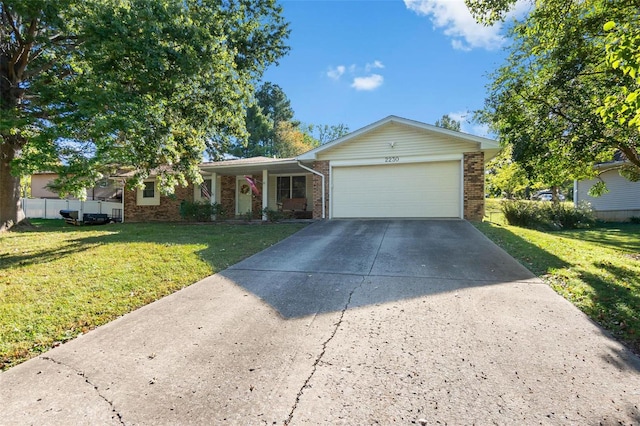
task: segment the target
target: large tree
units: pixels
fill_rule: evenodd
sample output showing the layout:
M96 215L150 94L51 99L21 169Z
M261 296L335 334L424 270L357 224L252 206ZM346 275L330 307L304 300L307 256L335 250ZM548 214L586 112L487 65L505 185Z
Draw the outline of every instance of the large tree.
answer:
M38 170L54 171L60 175L60 189L74 193L118 167L130 167L136 172L131 184L137 184L154 169L160 170L160 188L169 193L175 185L200 180L197 166L206 149L215 154L225 150L231 139L245 138L245 110L253 96L253 85L261 76L265 68L287 52L288 29L274 0L4 0L0 5L0 231L21 220L19 201L19 176Z
M278 142L278 129L282 123L290 122L295 128L300 123L294 120L294 113L290 101L280 86L270 82L264 82L255 93L254 103L246 111L246 126L249 138L238 140L230 152L234 155L240 157L246 157L264 156L268 157L279 156L277 150Z
M622 152L629 162L620 172L632 179L640 170L640 135L637 127L628 125L628 121L612 119L612 108L604 109L606 99L619 99L626 87L634 87L634 76L612 66L614 61L607 60L606 51L617 51L605 30L605 24L610 21L618 22L623 32L626 25L637 21L638 1L616 2L605 0L538 0L526 19L513 25L508 60L493 76L490 93L480 117L496 131L502 143L513 146L513 158L520 163L532 179L543 181L552 186L573 178L581 178L595 175L594 163L612 160L615 152ZM503 17L505 12L516 1L508 0L466 0L479 20L490 23Z
M290 121L281 121L277 123L274 151L277 158L284 158L293 157L301 154L319 146L319 142L308 133L295 126L295 123Z
M320 145L322 145L342 137L349 133L349 126L343 123L335 125L318 125L310 124L306 125L306 131L313 136L313 138L317 140Z
M441 119L436 120L435 125L435 126L440 127L451 130L460 132L461 130L461 122L452 118L447 114L444 114Z

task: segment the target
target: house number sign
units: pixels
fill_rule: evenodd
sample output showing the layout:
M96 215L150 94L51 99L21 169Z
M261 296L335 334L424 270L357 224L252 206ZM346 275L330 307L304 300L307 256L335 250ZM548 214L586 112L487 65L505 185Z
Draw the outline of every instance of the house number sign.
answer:
M399 157L397 156L388 156L390 157L385 157L384 160L385 163L395 163L399 162Z

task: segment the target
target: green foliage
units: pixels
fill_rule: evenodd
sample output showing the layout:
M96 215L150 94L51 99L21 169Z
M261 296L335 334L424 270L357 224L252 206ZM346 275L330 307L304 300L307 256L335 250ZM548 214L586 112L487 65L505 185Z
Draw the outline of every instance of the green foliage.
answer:
M451 118L448 114L444 114L441 119L437 120L436 119L435 126L440 127L451 130L460 132L461 130L461 125L460 121L455 120Z
M536 203L522 200L517 201L503 201L501 204L501 210L508 224L515 226L531 228L540 228L545 222L542 214Z
M517 201L503 201L501 204L501 210L507 223L510 225L535 229L549 229L553 230L562 229L586 228L592 226L595 222L592 212L588 206L580 206L577 208L564 203L535 202L519 200Z
M593 197L597 197L603 195L608 192L608 189L604 181L600 180L589 189L588 194L589 196Z
M259 156L283 158L295 156L314 148L320 145L345 135L349 130L348 126L341 124L332 126L324 125L303 124L294 119L294 112L291 106L290 101L280 86L266 81L257 91L254 104L248 108L246 116L246 127L249 135L246 141L237 141L229 153L237 157L246 158Z
M606 41L606 64L620 73L626 84L615 88L615 92L604 99L604 103L598 110L604 121L617 121L618 124L634 127L640 132L640 20L637 14L627 17L628 21L618 24L612 21L606 23L603 29L607 32Z
M561 186L565 181L594 177L597 172L592 168L595 163L611 161L615 152L622 151L633 167L640 168L638 130L616 120L603 121L599 109L607 96L617 96L632 83L631 77L607 65L602 56L609 41L602 25L610 19L636 29L637 7L633 2L612 2L605 0L589 0L578 2L559 0L538 1L528 17L514 25L511 31L512 41L506 63L494 73L485 107L476 117L498 134L502 144L512 146L512 157L522 168L530 180L543 182L547 186ZM505 0L480 1L466 0L475 14L486 21L500 19L515 1Z
M248 222L252 221L253 217L254 217L253 212L249 211L246 212L241 214L240 213L239 217L246 222Z
M281 124L291 122L293 127L297 127L299 123L294 120L294 112L291 106L290 101L280 86L269 82L264 82L256 92L254 103L247 111L245 119L248 136L247 140L240 140L231 149L230 153L238 157L246 158L259 156L272 157L280 157L278 150L279 141L278 129Z
M348 125L341 123L336 125L319 125L309 124L305 126L301 126L304 132L316 140L322 145L345 136L350 131Z
M206 201L198 201L194 202L183 200L180 204L180 215L182 219L187 221L206 222L212 221L214 216L217 220L226 217L226 212L221 204L217 203L212 204Z
M548 214L547 214L553 227L559 229L570 229L589 228L595 224L595 218L591 209L588 205L581 205L577 208L570 204L566 203L545 203L547 206Z
M285 214L283 212L276 210L268 209L270 208L266 207L261 211L266 215L268 221L271 222L277 222L285 218Z
M507 12L513 7L517 0L465 0L465 3L469 9L472 15L477 21L486 25L491 25L499 21L503 21Z
M292 123L283 121L278 124L276 135L275 151L277 152L277 157L284 158L293 157L308 151L318 146L319 142L309 135L309 134L302 131Z
M486 192L491 195L496 197L513 198L525 198L527 191L532 185L531 181L527 178L526 173L520 165L512 160L511 153L511 147L507 146L496 157L489 161L486 168Z
M198 166L205 150L215 157L225 152L230 141L245 138L245 110L252 100L255 83L267 67L288 52L285 42L289 31L275 0L66 0L52 2L10 0L0 3L2 50L0 72L0 144L21 155L10 165L12 174L29 174L38 170L48 170L60 174L59 184L63 191L76 192L120 167L127 167L135 172L129 186L139 184L153 170L158 171L160 188L165 193L171 193L175 185L201 181Z

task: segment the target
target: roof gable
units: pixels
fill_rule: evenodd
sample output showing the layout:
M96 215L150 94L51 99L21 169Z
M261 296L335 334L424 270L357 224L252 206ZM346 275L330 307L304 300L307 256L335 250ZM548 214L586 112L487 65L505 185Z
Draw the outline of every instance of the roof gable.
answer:
M303 161L308 161L331 155L331 152L348 151L344 148L352 143L357 150L357 145L366 139L374 139L384 131L394 125L406 134L411 133L433 140L437 140L441 146L435 149L443 149L443 144L450 144L452 149L462 148L464 145L468 149L487 151L493 156L500 150L499 143L493 140L450 130L412 120L406 119L392 115L355 131L340 138L300 155L297 159ZM372 147L367 146L367 151ZM387 146L390 141L386 141Z

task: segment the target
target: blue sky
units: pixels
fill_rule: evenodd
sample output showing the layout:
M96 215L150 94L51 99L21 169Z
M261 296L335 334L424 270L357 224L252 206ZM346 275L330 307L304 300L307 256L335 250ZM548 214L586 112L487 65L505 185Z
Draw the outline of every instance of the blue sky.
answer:
M359 0L343 1L279 0L291 29L289 41L292 50L279 64L268 69L263 79L279 85L289 98L298 120L314 124L347 124L352 132L391 114L432 124L445 113L462 121L462 131L486 136L486 129L466 122L470 111L482 108L489 74L501 64L505 55L503 48L506 43L501 27L485 28L474 23L462 0Z

